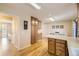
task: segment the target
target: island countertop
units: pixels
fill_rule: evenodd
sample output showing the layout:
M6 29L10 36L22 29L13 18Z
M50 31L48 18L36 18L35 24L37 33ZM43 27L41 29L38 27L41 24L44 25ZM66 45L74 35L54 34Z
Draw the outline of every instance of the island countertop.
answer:
M79 38L70 37L57 35L48 35L45 37L49 38L53 38L62 40L66 40L67 42L69 52L69 56L79 56Z

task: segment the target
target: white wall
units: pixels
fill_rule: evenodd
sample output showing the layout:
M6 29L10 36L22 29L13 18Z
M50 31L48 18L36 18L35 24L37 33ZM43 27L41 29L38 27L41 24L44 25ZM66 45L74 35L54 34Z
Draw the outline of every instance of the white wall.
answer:
M21 35L20 28L20 24L19 17L14 16L12 22L12 40L11 41L13 44L17 49L18 51L20 47L20 39Z
M27 47L31 45L30 42L31 44L31 27L30 20L30 16L24 15L19 15L17 18L16 15L14 19L13 20L14 25L13 23L14 30L13 28L14 33L13 31L14 35L13 42L15 46L16 46L18 50L20 50ZM24 30L24 21L28 21L28 29L26 30Z
M27 47L31 45L31 23L30 16L25 16L24 14L23 18L21 15L22 19L20 24L21 28L21 37L20 41L21 45L20 43L20 49L26 48ZM26 30L24 30L24 21L28 21L28 29Z
M46 24L42 23L42 37L46 37L44 36L48 35L49 31L48 26L48 24Z

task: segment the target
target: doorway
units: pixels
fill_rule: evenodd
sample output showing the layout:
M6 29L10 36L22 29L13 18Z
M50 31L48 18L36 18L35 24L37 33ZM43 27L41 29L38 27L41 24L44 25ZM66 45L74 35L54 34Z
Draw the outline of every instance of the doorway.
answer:
M19 45L19 37L18 32L19 28L18 30L19 26L18 24L19 18L20 17L12 15L3 13L0 13L0 56L5 56L10 55L8 56L12 55L16 55L14 54L17 53L17 48Z
M12 51L12 47L11 49L12 45L11 41L12 39L12 17L6 15L2 15L1 13L0 18L0 55L3 56L4 55L8 55L12 53L13 52L9 52Z

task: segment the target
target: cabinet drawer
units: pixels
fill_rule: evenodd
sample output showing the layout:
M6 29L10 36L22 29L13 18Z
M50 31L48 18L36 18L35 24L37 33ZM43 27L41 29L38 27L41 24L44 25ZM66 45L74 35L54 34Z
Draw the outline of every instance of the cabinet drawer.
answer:
M55 51L55 49L53 48L48 48L48 50Z
M52 42L50 41L54 41L56 40L52 38L48 38L48 41Z
M61 50L59 51L65 52L65 48L57 47L56 46L56 50Z
M56 49L55 50L56 45L55 44L55 40L53 38L49 38L48 41L48 52L49 52L55 55Z
M48 43L48 48L55 49L56 46L55 43Z
M65 52L64 52L60 50L56 50L56 55L61 56L65 56Z
M48 43L48 46L52 46L50 47L55 46L56 46L54 42L50 43Z
M66 45L65 44L57 43L56 42L56 47L65 48Z
M50 53L55 54L56 49L54 48L56 47L49 47L48 50Z
M55 56L55 50L48 50L48 52L54 54Z
M49 39L48 41L48 45L51 45L49 46L53 45L52 46L55 45L55 40L53 39Z
M52 47L51 48L56 46L54 45L56 44L49 44L48 47Z
M47 42L51 44L52 42L52 44L56 42L53 41L49 41Z
M56 43L60 43L65 44L67 42L64 40L57 39L56 42Z

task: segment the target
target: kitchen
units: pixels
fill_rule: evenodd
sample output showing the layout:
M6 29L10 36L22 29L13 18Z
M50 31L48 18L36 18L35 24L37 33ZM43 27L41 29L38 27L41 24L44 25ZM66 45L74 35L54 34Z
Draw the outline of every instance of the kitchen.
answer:
M62 21L64 20L60 21L62 20L58 21L54 21L52 18L53 22L45 23L43 26L43 37L47 38L48 40L48 52L54 55L63 56L79 56L79 33L78 35L79 31L79 28L78 30L79 26L79 23L78 14L77 17L73 18L70 20L66 20ZM76 5L79 6L79 4ZM79 10L79 7L78 8Z

